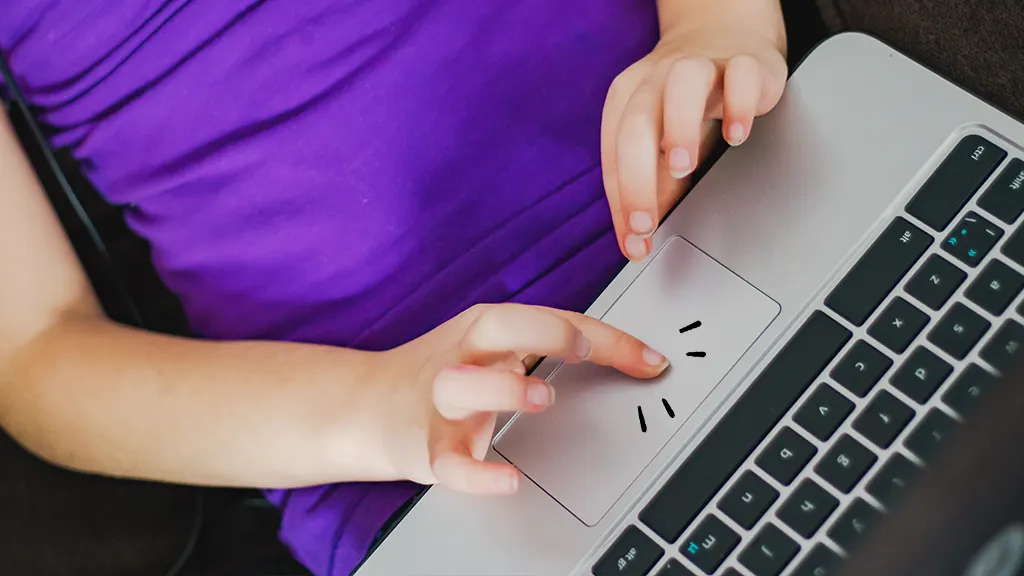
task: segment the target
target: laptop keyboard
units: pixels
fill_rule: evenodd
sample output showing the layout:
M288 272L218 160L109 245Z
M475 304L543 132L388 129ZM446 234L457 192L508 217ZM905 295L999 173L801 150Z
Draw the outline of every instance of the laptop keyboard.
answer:
M1016 359L1024 342L1024 301L1012 308L1024 288L1024 227L1016 228L1024 209L1024 162L982 135L970 134L956 144L912 198L880 234L683 463L672 474L591 568L595 576L692 576L698 574L738 576L827 576L910 486L996 378Z

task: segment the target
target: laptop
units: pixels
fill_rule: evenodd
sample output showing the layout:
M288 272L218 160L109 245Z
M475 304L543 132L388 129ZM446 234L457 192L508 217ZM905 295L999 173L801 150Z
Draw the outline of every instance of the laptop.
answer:
M587 312L633 334L670 356L671 368L655 382L637 382L610 369L545 360L534 371L558 389L559 402L542 414L514 414L499 425L488 458L513 463L526 478L516 496L483 498L432 487L406 510L356 572L357 576L826 576L853 569L855 574L952 574L968 576L1020 576L1015 558L1024 553L1021 506L1024 431L999 401L986 408L1013 437L978 433L943 474L934 472L968 428L997 389L1000 376L1010 369L1024 344L1024 125L874 38L846 32L824 41L795 69L779 106L756 123L749 141L723 154L662 223L648 261L628 264ZM969 502L984 505L972 516Z

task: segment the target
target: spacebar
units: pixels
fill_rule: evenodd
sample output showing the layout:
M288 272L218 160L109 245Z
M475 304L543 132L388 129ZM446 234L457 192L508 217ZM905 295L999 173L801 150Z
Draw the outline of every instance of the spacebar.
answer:
M820 311L815 311L804 323L701 443L639 514L639 519L668 543L674 543L686 528L837 354L851 337L851 332Z

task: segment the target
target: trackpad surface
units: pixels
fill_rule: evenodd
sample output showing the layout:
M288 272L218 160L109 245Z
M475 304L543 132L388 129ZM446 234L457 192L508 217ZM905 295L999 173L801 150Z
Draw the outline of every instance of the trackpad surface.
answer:
M557 391L556 404L541 414L518 414L495 440L494 449L584 523L593 527L607 512L781 311L776 302L679 236L671 238L601 319L639 338L669 357L671 366L658 380L639 381L612 369L589 364L560 364L548 379Z

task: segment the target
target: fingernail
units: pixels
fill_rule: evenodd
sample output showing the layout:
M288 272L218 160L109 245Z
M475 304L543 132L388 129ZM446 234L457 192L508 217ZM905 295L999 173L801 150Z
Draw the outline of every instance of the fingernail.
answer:
M527 389L527 399L531 404L539 406L547 406L553 403L554 395L554 391L549 385L542 383L530 384Z
M649 348L645 348L642 353L642 357L645 363L651 366L662 366L666 361L665 356Z
M742 143L746 137L746 131L743 125L739 122L735 122L729 127L728 135L729 143L734 146Z
M591 341L585 336L581 334L577 341L576 353L579 360L586 360L590 356L592 349Z
M670 173L674 178L680 179L689 174L692 169L692 162L689 152L683 148L673 148L670 152L668 160Z
M493 481L493 487L496 492L503 493L513 493L517 491L519 480L518 474L510 473L505 473L495 477Z
M648 235L654 231L655 225L653 218L648 213L639 211L631 213L629 220L630 226L633 232L639 235L644 236Z
M627 254L631 259L638 260L645 258L647 254L647 247L644 238L634 234L631 234L626 236L624 244Z

